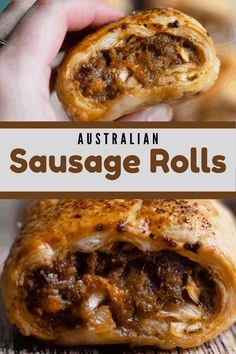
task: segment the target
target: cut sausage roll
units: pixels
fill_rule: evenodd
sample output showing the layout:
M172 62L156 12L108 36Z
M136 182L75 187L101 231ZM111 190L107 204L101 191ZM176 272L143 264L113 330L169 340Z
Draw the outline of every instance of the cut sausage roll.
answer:
M68 114L73 120L91 121L95 120L106 121L111 121L127 114L142 110L143 108L207 90L216 80L219 70L219 63L212 40L202 26L194 19L176 10L162 8L136 14L104 27L86 38L73 49L66 57L59 70L56 88L58 95Z
M174 119L177 121L218 121L216 120L225 121L236 121L236 47L232 45L225 46L220 46L216 49L221 62L221 66L219 76L214 86L210 90L195 97L190 97L185 100L177 102L173 104L174 112Z
M216 201L202 200L62 200L60 201L42 201L33 209L12 249L6 262L2 280L3 296L9 318L19 329L23 335L31 335L61 345L100 344L113 344L124 343L134 346L152 345L167 349L178 347L187 348L199 345L217 335L236 320L236 253L235 240L236 234L235 221L229 211Z

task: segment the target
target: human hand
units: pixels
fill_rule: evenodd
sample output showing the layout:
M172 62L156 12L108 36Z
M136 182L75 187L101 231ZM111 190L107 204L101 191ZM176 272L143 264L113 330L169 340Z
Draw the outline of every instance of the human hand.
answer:
M124 14L119 10L111 7L97 0L14 0L0 16L0 38L7 39L7 43L0 51L0 121L55 121L60 118L53 108L49 86L52 70L52 65L60 50L67 32L76 32L88 27L97 28L120 18ZM171 110L166 105L160 105L123 118L123 121L137 120L142 121L170 120L172 116Z

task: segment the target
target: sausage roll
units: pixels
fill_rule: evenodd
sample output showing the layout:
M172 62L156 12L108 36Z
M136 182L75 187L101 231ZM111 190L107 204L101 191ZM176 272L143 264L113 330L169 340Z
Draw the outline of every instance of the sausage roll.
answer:
M219 63L212 40L202 26L195 20L174 9L157 9L145 12L141 12L104 27L86 38L75 47L66 57L59 70L56 88L58 95L68 114L72 119L86 121L99 120L103 121L107 120L111 121L149 106L206 90L213 84L217 77L219 69Z
M218 48L217 52L221 62L220 74L214 86L210 90L195 97L188 98L173 105L174 111L174 119L178 121L218 121L216 120L225 121L236 121L236 46L222 46Z
M229 42L235 39L235 15L233 15L233 11L232 4L231 0L175 0L147 0L146 4L148 9L149 8L164 6L168 6L173 7L197 19L207 30L216 42L220 43Z
M95 344L113 344L124 343L134 346L152 345L167 349L178 347L187 348L199 345L217 335L236 320L236 251L235 242L236 232L235 221L229 211L216 201L202 200L62 200L60 201L42 201L33 209L12 249L6 262L2 280L3 296L9 318L20 330L23 335L30 335L62 345Z

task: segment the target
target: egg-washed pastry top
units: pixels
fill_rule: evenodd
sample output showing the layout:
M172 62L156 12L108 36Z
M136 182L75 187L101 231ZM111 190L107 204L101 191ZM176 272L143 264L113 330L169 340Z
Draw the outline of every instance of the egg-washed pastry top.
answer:
M59 98L68 114L72 119L86 121L100 120L105 121L111 121L133 112L139 111L148 106L173 100L205 90L212 86L217 77L219 69L219 63L212 40L206 30L194 19L176 10L169 8L162 8L134 14L108 25L82 40L65 58L59 70L56 88Z
M224 43L234 41L236 33L236 23L235 8L234 1L228 0L161 0L146 0L145 3L147 8L159 7L166 6L173 7L179 10L196 19L206 28L209 33L217 43Z
M218 202L209 200L46 200L38 203L31 211L14 245L6 262L2 280L3 297L10 321L15 324L23 335L30 335L62 345L97 344L113 344L124 343L134 346L152 345L167 349L178 347L187 348L199 345L214 337L229 326L236 318L236 249L235 240L236 234L235 221L229 211Z

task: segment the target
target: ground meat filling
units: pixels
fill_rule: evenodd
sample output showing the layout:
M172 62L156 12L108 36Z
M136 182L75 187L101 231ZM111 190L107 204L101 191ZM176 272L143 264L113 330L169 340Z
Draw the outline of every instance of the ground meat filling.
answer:
M58 257L50 267L43 267L33 270L26 275L24 285L25 296L24 300L29 311L45 322L53 329L60 327L67 328L74 328L91 325L95 325L98 317L100 322L104 321L103 325L112 323L117 328L129 329L134 330L138 333L143 333L149 322L154 320L155 326L155 332L160 327L160 323L165 323L165 330L175 329L175 324L181 322L185 323L183 329L189 332L199 330L201 326L200 321L206 320L214 311L213 299L215 294L215 285L208 272L199 265L172 251L144 252L128 243L116 243L106 248L90 253L69 252ZM153 331L149 327L149 335Z
M139 37L131 34L123 45L98 52L96 57L91 57L87 64L82 64L76 73L74 79L79 82L79 87L83 96L92 98L98 102L103 103L108 100L111 100L133 87L134 83L138 83L143 87L150 87L156 84L158 79L164 71L168 68L187 63L191 63L196 66L200 66L200 58L197 50L190 41L164 33L159 33L158 35L147 37Z

